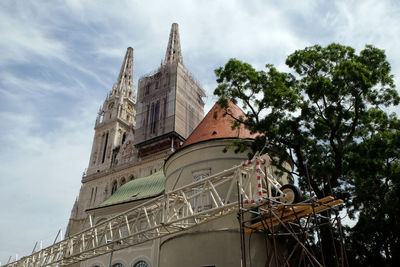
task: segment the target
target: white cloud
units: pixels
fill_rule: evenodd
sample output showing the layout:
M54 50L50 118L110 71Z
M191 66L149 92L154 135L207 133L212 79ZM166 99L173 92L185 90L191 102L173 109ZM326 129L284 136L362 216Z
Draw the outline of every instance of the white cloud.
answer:
M21 75L17 76L13 73L7 72L9 73L0 73L0 78L5 86L8 87L16 88L13 93L26 95L32 98L37 98L46 96L46 94L62 93L76 96L77 92L73 88L67 87L60 83L52 83L41 80L37 78L35 79L28 77L21 76Z
M36 56L44 58L50 57L54 59L65 59L65 47L62 42L49 36L48 26L39 24L31 17L21 13L18 17L8 10L1 7L0 12L0 31L2 34L2 38L0 38L0 48L2 52L0 55L0 62L4 63L9 61L14 62L29 62Z

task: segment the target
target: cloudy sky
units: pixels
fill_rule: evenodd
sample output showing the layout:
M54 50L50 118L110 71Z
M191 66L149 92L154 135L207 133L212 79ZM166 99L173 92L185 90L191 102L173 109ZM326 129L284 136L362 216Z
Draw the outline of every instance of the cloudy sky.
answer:
M82 173L87 166L94 132L93 127L97 111L116 79L127 47L134 47L134 78L136 84L139 77L157 68L165 54L171 24L175 21L179 24L184 63L207 90L206 112L217 99L211 95L216 84L213 70L226 63L228 59L234 57L261 68L267 63L275 64L280 70L286 70L284 63L286 56L295 50L314 44L326 45L332 42L337 42L354 47L359 51L366 44L372 44L386 51L398 86L400 79L400 2L394 1L247 1L243 0L211 1L154 1L150 0L128 1L35 1L1 0L0 6L0 260L3 265L11 257L29 254L36 241L43 241L43 246L48 245L53 241L59 229L65 230L73 203L78 194Z

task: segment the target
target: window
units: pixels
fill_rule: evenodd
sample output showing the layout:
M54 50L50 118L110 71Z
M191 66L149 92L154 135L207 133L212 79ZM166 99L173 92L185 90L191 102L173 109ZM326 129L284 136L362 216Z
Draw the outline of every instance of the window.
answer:
M142 220L140 221L139 222L139 231L142 231L148 228L148 222L146 220Z
M192 106L189 106L189 133L187 134L190 134L194 129L195 122L193 121L195 120L194 115L194 110Z
M163 111L164 109L163 113L163 117L164 119L167 115L167 98L164 98L163 101Z
M130 181L134 180L134 176L132 174L129 179Z
M193 208L199 211L205 210L211 208L210 194L207 190L203 192L203 185L200 185L193 189L193 194L196 195L193 199ZM194 182L202 180L207 177L210 176L211 170L212 169L203 169L205 170L201 170L193 172L193 180Z
M122 226L120 228L120 233L122 238L127 237L129 234L128 229L126 225Z
M154 117L154 103L151 104L150 119L150 132L153 133L153 129Z
M150 84L147 84L145 90L145 95L148 95L150 90Z
M149 264L146 262L142 260L138 261L138 262L134 264L134 267L149 267Z
M118 186L117 181L114 181L112 185L111 194L111 195L115 193L117 190Z
M126 133L124 133L122 137L122 143L121 141L122 145L125 141L126 139Z
M160 106L160 102L158 100L156 104L153 103L151 107L151 119L150 132L156 134L157 134L157 129L159 117Z
M145 110L147 110L146 114L146 118L144 123L147 124L148 124L149 120L150 106L151 105L147 105L147 109Z
M93 202L94 204L96 200L97 191L97 187L96 185L95 192Z
M126 179L124 178L122 178L120 183L120 187L121 186L126 183Z
M115 263L117 264L113 264L112 267L123 267L125 266L121 263Z
M93 194L94 192L94 188L92 188L91 193L90 202L92 202Z
M107 146L108 138L109 134L107 133L105 138L104 147L102 159L102 163L104 163L106 154Z

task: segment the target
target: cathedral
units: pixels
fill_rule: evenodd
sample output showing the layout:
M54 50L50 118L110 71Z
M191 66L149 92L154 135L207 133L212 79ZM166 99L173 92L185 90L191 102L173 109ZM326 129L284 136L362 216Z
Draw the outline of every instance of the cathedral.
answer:
M157 173L163 166L164 160L171 154L178 149L202 119L204 114L204 103L202 99L205 95L205 91L186 69L184 65L181 53L178 24L174 23L171 29L168 45L164 61L158 69L150 75L141 78L138 83L138 89L137 96L133 86L132 74L133 70L133 49L128 47L118 78L111 91L107 96L97 116L94 129L95 133L88 168L82 179L82 186L77 200L73 207L66 234L71 235L89 227L88 215L86 210L95 208L112 196L121 186L130 181Z
M133 49L128 47L118 78L100 109L95 122L93 143L88 167L82 178L82 185L77 199L73 206L67 228L66 238L106 221L122 212L139 206L162 195L230 168L247 159L247 153L223 152L224 148L237 138L252 140L256 137L243 127L233 130L229 118L223 115L217 103L204 118L204 103L205 91L185 67L180 44L178 25L174 22L171 29L164 61L158 69L150 74L139 79L137 95L133 87L132 75L133 69ZM236 214L231 214L178 233L146 241L134 246L130 246L75 263L80 266L97 267L196 266L240 266L241 259L239 230ZM252 247L249 257L253 266L264 266L266 259L264 237L255 232L247 241ZM230 200L212 199L205 197L194 197L191 205L205 211L218 201L228 203ZM230 102L230 111L237 116L243 115L243 110ZM137 223L138 231L147 227L145 220Z

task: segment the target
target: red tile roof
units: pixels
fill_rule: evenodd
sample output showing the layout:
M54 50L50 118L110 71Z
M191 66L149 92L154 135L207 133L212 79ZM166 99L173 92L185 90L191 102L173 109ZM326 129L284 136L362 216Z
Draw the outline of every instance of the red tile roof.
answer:
M232 119L229 115L223 116L225 111L216 103L213 107L208 113L183 144L182 147L195 143L207 140L225 138L255 138L258 134L251 134L249 130L242 125L238 128L232 129ZM245 116L244 112L236 105L229 101L228 108L229 113L233 115L234 117Z

